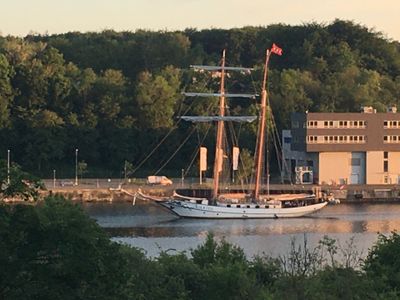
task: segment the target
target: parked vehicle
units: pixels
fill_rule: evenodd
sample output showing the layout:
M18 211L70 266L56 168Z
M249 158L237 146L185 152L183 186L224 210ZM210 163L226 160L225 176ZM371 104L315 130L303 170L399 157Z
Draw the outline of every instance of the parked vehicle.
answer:
M63 180L59 182L60 186L64 187L65 186L74 186L74 182L73 181Z
M170 179L165 176L148 176L147 179L147 184L157 185L171 185L173 183L171 179Z

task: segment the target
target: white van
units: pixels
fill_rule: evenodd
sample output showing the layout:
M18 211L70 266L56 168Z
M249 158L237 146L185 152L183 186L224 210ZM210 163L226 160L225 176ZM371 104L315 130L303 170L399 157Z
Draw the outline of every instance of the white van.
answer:
M173 183L172 180L171 180L165 176L148 176L147 179L147 184L155 185L159 184L160 185L171 185Z

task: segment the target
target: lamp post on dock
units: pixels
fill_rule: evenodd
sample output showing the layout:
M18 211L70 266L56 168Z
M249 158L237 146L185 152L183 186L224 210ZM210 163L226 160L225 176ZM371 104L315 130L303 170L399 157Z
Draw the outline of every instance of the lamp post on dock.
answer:
M53 169L53 188L55 188L56 184L56 171L57 170Z
M10 149L8 149L7 152L7 183L10 184Z
M75 150L75 184L77 187L78 183L78 151L80 150L76 149Z

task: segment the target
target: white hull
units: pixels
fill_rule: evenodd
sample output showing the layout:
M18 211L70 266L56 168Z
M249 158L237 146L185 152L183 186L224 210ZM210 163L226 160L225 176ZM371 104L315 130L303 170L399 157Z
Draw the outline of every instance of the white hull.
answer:
M159 202L159 203L180 217L191 218L202 218L225 219L246 219L250 218L253 219L260 218L258 219L275 218L289 218L300 217L314 213L326 206L327 202L320 203L303 206L279 208L275 208L255 207L255 205L251 205L250 207L241 205L241 207L230 207L219 205L216 206L204 204L199 204L187 201L173 200L167 200L169 201Z

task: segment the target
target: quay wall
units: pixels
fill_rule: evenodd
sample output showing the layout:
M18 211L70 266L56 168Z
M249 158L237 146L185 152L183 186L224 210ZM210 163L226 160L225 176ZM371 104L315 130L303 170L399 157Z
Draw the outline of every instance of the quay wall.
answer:
M42 192L43 197L50 194L60 194L71 200L88 202L95 201L133 201L134 194L139 188L146 193L158 196L165 196L172 195L174 190L181 194L196 197L207 197L211 196L211 188L206 185L179 185L170 186L124 185L121 191L121 185L107 187L66 186L68 187L54 186L47 186L46 190ZM327 195L331 194L335 199L339 199L342 202L354 202L358 203L371 202L400 202L400 185L344 185L340 186L324 185L301 185L279 184L272 184L270 187L270 194L283 193L314 193L320 190L322 194ZM245 192L249 193L252 189L251 185L245 188L231 185L229 189L223 189L227 193ZM262 193L266 193L266 188L264 185Z

